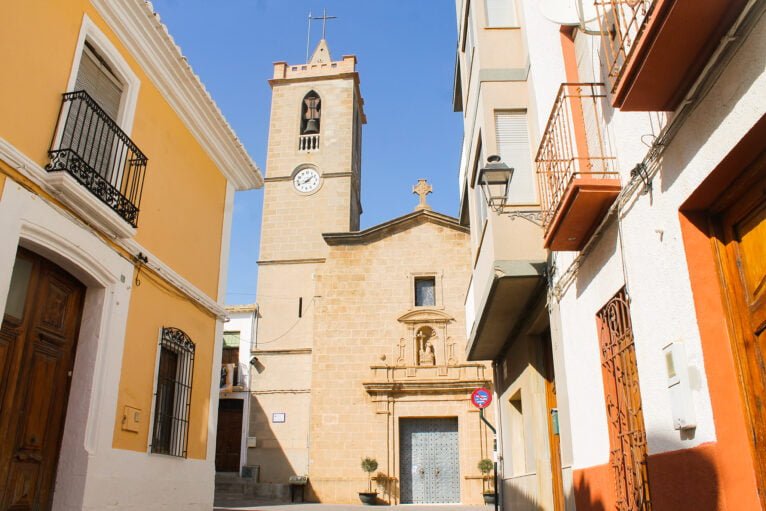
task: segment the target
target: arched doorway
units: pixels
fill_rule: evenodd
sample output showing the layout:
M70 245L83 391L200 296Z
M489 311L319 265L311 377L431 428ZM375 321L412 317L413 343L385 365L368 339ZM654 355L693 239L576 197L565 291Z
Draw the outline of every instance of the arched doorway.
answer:
M0 329L0 509L48 509L51 503L73 368L86 288L82 283L57 265L23 248L19 248L14 265L8 297Z

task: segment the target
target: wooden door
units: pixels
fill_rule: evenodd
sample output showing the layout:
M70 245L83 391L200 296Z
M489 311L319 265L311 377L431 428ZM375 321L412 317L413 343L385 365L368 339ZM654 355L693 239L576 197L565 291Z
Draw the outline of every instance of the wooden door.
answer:
M545 383L548 425L548 434L551 464L552 487L554 511L563 511L565 507L565 501L563 485L562 466L560 450L560 434L559 430L556 388L550 332L548 331L542 338L545 363Z
M741 389L745 403L757 480L762 507L766 510L766 157L764 157L729 189L719 202L719 210L714 218L715 228L718 234L716 246L720 262L725 296L728 309L735 356L739 372Z
M0 510L45 510L50 509L72 371L85 291L85 287L73 277L52 263L19 247L11 281L11 286L0 332Z
M216 448L216 457L215 464L217 472L239 472L240 466L240 459L243 411L243 400L237 399L221 399L219 402L219 407Z

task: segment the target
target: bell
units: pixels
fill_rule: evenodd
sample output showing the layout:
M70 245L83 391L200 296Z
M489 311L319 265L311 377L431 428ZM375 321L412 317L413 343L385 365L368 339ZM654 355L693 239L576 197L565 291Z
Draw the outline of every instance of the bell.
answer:
M319 129L318 122L316 119L309 119L306 124L305 131L304 129L304 134L314 134L319 133Z

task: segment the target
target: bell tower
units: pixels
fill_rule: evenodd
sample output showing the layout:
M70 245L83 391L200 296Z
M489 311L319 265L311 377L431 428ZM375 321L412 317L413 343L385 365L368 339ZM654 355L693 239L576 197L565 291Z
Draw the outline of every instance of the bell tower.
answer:
M360 90L355 56L344 56L338 61L332 60L326 41L322 38L308 63L292 65L276 61L271 81L272 99L261 230L257 297L258 313L257 339L251 350L257 362L251 378L252 402L250 408L250 436L256 436L256 446L248 449L247 464L261 466L260 481L268 483L287 483L289 476L308 474L308 444L315 292L313 277L316 270L324 262L328 249L321 233L359 230L362 126L366 122Z

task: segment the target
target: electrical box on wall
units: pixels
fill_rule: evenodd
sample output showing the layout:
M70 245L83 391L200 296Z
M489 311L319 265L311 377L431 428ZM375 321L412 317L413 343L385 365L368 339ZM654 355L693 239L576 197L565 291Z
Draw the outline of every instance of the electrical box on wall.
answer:
M124 409L122 421L122 430L132 432L139 432L140 425L141 419L141 411L140 409L128 406L124 406Z
M696 427L696 419L692 399L688 371L688 366L684 344L679 341L674 341L663 348L663 352L667 374L667 383L670 395L672 416L674 428L678 430L692 429Z
M250 437L247 437L247 447L249 448L253 448L257 447L257 437L252 436L248 436Z

